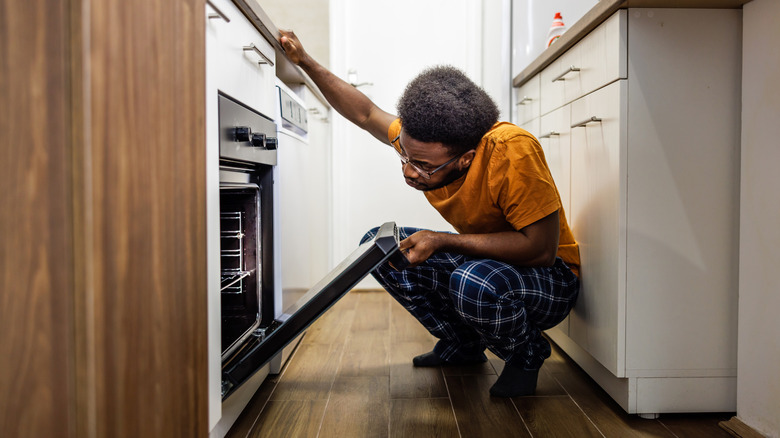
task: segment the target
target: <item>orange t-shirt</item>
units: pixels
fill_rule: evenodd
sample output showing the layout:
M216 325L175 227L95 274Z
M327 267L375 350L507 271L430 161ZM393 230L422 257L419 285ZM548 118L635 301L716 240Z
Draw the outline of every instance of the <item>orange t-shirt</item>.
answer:
M483 137L476 149L476 154L468 171L463 177L441 188L424 192L431 205L461 234L475 234L519 230L551 214L557 210L559 214L560 228L558 254L575 273L579 275L580 260L578 246L569 227L558 192L539 143L530 133L510 123L499 121ZM401 119L395 119L388 131L388 139L392 141L401 131Z

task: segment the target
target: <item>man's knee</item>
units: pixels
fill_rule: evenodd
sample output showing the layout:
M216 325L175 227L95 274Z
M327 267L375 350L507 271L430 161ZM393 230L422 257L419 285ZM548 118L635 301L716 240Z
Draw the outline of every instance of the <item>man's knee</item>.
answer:
M485 277L487 273L479 261L470 261L461 265L455 269L450 277L449 288L450 298L457 310L464 315L476 315L480 312L479 308L486 300L485 293L486 281Z

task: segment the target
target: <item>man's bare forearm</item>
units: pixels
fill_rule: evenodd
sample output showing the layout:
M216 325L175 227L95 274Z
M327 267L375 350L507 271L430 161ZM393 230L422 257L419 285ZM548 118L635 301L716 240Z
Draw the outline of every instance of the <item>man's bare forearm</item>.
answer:
M519 266L535 267L550 266L554 263L557 253L559 234L559 220L558 213L556 212L518 231L509 231L481 234L457 234L443 233L426 230L420 231L403 240L399 245L406 255L412 265L421 263L437 252L450 252L477 258L484 258L496 260Z
M497 260L519 266L535 267L552 265L555 259L555 252L537 246L525 235L517 231L502 232L485 234L442 234L441 250L473 257Z

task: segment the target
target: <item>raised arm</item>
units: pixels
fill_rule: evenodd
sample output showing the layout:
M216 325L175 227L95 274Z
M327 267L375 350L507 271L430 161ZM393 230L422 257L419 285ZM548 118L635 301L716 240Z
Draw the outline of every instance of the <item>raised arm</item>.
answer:
M379 108L366 96L354 87L338 77L324 67L306 53L297 36L291 31L280 31L280 42L290 60L302 68L311 78L321 91L332 107L348 120L365 130L384 143L389 144L387 133L390 125L397 117Z

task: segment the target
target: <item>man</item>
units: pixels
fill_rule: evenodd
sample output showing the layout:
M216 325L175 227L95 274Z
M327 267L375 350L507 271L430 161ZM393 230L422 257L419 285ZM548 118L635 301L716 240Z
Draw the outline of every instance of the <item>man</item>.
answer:
M373 274L386 290L439 339L432 351L413 358L413 365L420 367L472 364L486 361L485 347L505 361L505 367L490 391L492 396L509 397L534 394L540 366L550 354L550 346L541 333L564 319L576 300L580 283L575 272L579 264L579 250L566 221L560 198L537 140L527 132L509 123L497 123L498 109L488 95L456 68L437 67L426 70L409 83L398 103L399 118L382 110L359 91L331 73L308 55L293 32L281 31L280 41L289 58L310 76L336 111L384 143L392 146L401 160L403 175L408 185L423 192L428 200L459 234L400 228L400 246L411 266L399 272L388 264L377 268ZM374 237L375 229L364 236L364 241Z

